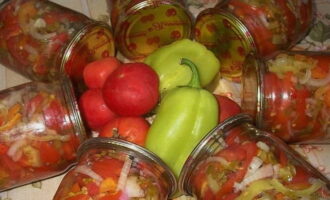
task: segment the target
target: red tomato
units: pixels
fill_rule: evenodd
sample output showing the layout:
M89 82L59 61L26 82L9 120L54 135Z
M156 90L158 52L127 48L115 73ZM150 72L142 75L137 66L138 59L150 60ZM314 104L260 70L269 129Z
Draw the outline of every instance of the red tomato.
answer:
M127 63L118 68L109 76L104 85L103 90L104 99L109 108L119 115L122 116L140 116L145 114L151 111L156 105L158 101L159 97L159 79L157 74L152 68L147 65L143 63Z
M239 105L235 102L229 98L225 96L217 95L214 96L216 97L219 107L219 122L221 122L228 118L229 118L235 115L240 113L241 111L241 109Z
M113 57L108 57L90 63L86 65L83 72L83 76L86 86L91 89L94 88L102 88L108 76L117 68L121 65L121 63L117 58Z
M113 178L114 180L118 180L124 163L122 161L115 159L104 159L96 161L92 164L92 170L98 174L103 178Z
M40 142L39 149L40 156L43 163L54 164L58 163L61 159L61 156L58 150L51 144L47 142Z
M105 103L100 89L90 89L85 92L82 95L79 100L79 105L83 115L89 127L93 129L97 129L103 126L112 119L116 116L108 107Z
M112 120L103 127L100 132L100 137L113 137L116 132L118 133L118 137L120 138L139 145L144 146L148 130L150 125L149 124L144 118L140 117L119 117Z
M0 143L0 155L6 154L9 148L7 145Z

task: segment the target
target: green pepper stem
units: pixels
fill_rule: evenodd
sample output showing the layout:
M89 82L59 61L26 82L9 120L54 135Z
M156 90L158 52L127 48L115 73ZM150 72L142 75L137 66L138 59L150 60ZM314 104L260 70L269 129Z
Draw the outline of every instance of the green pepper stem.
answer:
M193 62L186 58L182 58L180 63L182 66L182 64L186 65L190 68L192 72L192 76L188 85L188 86L196 88L201 88L200 80L199 78L199 74L198 70L196 66Z

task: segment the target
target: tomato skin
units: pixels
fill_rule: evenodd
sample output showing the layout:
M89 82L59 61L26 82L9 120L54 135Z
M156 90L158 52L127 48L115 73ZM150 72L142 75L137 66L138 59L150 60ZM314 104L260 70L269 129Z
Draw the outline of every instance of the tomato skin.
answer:
M120 116L141 116L151 111L156 105L159 99L159 79L157 73L149 66L143 63L127 63L122 65L111 74L107 79L104 85L103 90L104 99L106 103L109 107L113 111Z
M87 87L91 89L96 88L102 88L108 76L117 68L121 65L121 62L115 57L110 56L110 57L105 58L98 60L92 62L87 64L84 69L83 74L84 81Z
M103 98L102 91L99 89L89 89L83 93L79 100L79 105L83 115L89 127L93 129L97 129L103 126L112 119L116 116L108 107L105 103Z
M117 117L112 120L103 127L100 132L99 136L102 137L113 137L114 135L114 130L115 128L118 133L119 138L123 139L136 144L143 146L145 145L146 136L150 126L149 124L144 118L140 117Z
M240 113L241 111L241 109L239 105L235 102L229 98L225 96L217 95L214 96L216 97L219 107L219 123L222 122L227 119L235 115Z
M60 131L61 130L66 127L68 123L69 122L65 121L65 117L66 113L65 114L64 108L61 103L58 99L53 99L49 104L43 111L43 115L45 122L46 126L52 129Z

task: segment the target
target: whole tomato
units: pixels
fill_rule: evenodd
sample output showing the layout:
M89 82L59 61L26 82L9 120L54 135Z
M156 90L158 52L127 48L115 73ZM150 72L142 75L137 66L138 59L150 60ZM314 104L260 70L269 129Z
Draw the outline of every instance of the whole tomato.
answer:
M240 113L241 112L241 108L240 107L236 102L225 96L219 95L215 95L216 98L219 106L219 123L222 122L228 118L229 118L235 115Z
M121 62L116 58L112 56L105 58L88 63L85 67L83 73L83 78L85 83L87 87L91 89L94 88L102 88L104 83L109 75L117 68L121 65Z
M103 93L104 99L109 108L113 111L120 116L140 116L145 114L151 111L156 105L158 101L159 97L159 79L157 74L152 68L147 65L143 63L127 63L122 65L113 72L109 76L104 84L103 89Z
M100 137L118 137L124 140L137 144L141 146L144 146L147 134L148 131L150 126L149 124L144 118L140 117L117 117L106 124L101 130L99 134Z
M82 113L82 114L87 122L89 128L96 130L104 125L116 116L108 107L105 103L103 98L101 89L90 89L85 92L82 95L79 100L79 106Z

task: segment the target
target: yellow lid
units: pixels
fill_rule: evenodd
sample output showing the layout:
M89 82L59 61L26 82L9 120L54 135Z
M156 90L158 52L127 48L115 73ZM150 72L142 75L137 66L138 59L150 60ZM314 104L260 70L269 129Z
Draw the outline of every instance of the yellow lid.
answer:
M219 59L221 63L221 76L232 79L236 79L242 75L242 67L244 60L248 53L256 49L254 41L248 30L237 18L227 11L217 8L210 8L201 12L197 17L194 29L194 39L199 42L203 44L215 54Z

